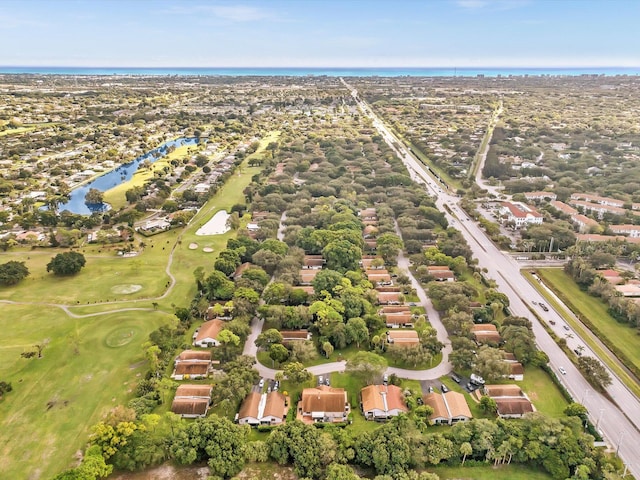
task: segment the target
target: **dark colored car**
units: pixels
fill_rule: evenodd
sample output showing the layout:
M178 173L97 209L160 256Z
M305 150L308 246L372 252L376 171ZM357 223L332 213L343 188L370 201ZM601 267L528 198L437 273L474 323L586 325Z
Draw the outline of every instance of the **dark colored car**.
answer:
M453 381L457 383L460 383L461 379L457 374L453 373L450 376Z

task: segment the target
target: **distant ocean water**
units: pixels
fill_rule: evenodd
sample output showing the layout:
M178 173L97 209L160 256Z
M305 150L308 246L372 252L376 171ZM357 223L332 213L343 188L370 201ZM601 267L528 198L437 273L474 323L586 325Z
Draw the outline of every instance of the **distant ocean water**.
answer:
M622 75L640 75L640 67L633 68L611 67L569 68L410 68L181 68L93 67L34 67L0 66L0 74L80 75L167 76L322 76L369 77L373 76L390 77L406 76L445 77L455 76L466 77L474 77L481 75L488 77L507 76L538 76L542 75L559 76L601 75L609 76Z

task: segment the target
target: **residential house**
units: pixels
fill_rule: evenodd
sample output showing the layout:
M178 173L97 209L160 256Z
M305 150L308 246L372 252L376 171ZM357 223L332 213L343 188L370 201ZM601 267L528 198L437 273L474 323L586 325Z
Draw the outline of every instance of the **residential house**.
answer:
M502 418L520 418L527 413L535 412L535 408L526 395L518 385L485 385L481 389L474 392L479 401L482 395L487 395L495 400L498 408L497 414Z
M413 320L413 316L409 307L402 305L396 306L386 306L380 309L378 313L385 318L387 327L396 328L402 326L412 326Z
M306 423L325 422L323 423L345 422L350 412L350 407L347 397L347 392L343 389L321 385L314 388L304 388L302 394L297 410L297 418Z
M299 271L299 274L301 285L311 285L311 284L320 270L318 269L312 269L308 268L310 269L303 269Z
M265 425L278 425L285 421L288 409L289 401L288 397L279 392L271 392L261 394L257 392L251 392L242 402L237 418L238 423L242 425L247 424L252 426Z
M467 421L471 419L472 415L463 394L452 391L442 394L434 392L423 396L423 400L425 404L430 406L435 411L428 419L435 424L450 424L462 421Z
M219 345L219 341L216 338L218 334L224 327L225 322L217 318L203 323L194 333L193 338L193 345L196 346L205 348Z
M420 341L417 332L413 330L392 330L387 332L387 340L389 344L397 345L402 346L412 346L419 345Z
M526 414L535 411L532 403L526 398L494 398L497 406L497 413L502 418L520 418Z
M210 371L212 363L210 351L205 351L185 350L176 359L174 365L174 370L170 377L176 380L206 378Z
M640 297L640 283L635 282L631 281L629 283L622 285L617 285L613 288L624 297Z
M243 273L252 266L252 263L248 262L244 262L236 268L235 272L232 274L232 278L235 280L242 277Z
M379 421L388 419L401 413L407 413L408 409L405 403L401 388L394 385L369 385L361 390L361 408L366 419Z
M401 304L401 292L397 291L391 292L385 292L377 291L377 300L379 304L384 305L397 305Z
M212 385L180 385L177 390L172 403L171 411L183 418L192 418L205 417L208 411L211 400Z
M312 335L308 330L304 329L300 330L280 330L280 334L282 335L283 341L282 339L283 344L290 344L294 342L310 340Z
M497 329L495 325L491 324L474 324L471 328L471 332L477 344L492 344L497 345L502 342L502 338Z
M303 261L303 269L322 269L326 261L322 255L305 255Z
M384 268L382 260L382 257L374 255L364 255L359 263L360 263L364 270L378 269L382 269ZM374 260L378 263L382 263L382 266L373 267Z
M513 222L516 228L520 228L526 225L535 224L542 224L543 220L543 216L533 208L520 202L501 202L501 206L499 210L499 214L505 217L508 222Z
M455 277L454 272L452 272L448 266L427 266L427 270L430 276L432 277L437 281L442 281L451 282L455 281Z
M365 271L367 278L372 284L377 285L375 284L386 285L391 284L391 277L386 269L373 269L371 270L367 270Z
M622 277L618 271L611 269L605 269L603 270L597 270L597 274L607 281L613 285L618 285L624 283L625 279Z

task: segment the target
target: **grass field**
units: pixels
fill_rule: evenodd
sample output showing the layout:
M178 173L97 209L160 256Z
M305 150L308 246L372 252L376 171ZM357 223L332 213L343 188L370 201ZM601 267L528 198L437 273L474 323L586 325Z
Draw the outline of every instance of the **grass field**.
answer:
M88 436L88 427L98 421L111 407L126 401L138 375L145 370L141 346L153 329L167 321L167 315L160 312L144 312L144 322L136 316L124 312L83 319L71 319L58 309L3 304L0 321L3 337L0 353L0 379L12 382L13 391L0 402L0 467L3 478L48 478L72 464L75 452L82 447ZM33 350L33 345L48 339L50 343L43 349L43 358L24 359L19 355L24 351Z
M525 369L524 380L519 382L513 382L521 386L522 390L527 394L537 410L551 417L560 417L564 416L563 412L568 403L556 385L551 380L546 372L538 367L527 366Z
M441 479L470 480L548 480L554 478L545 472L535 471L531 467L520 465L513 464L494 467L492 465L477 467L478 466L468 467L439 467L427 470L438 474Z

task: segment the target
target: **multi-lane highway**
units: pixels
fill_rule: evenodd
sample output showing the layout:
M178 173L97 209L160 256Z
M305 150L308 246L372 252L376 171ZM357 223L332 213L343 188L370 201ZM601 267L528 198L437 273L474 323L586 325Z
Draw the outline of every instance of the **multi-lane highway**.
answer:
M588 408L592 421L602 431L610 446L617 451L633 475L640 479L640 402L612 372L613 383L606 390L616 403L614 403L592 388L535 317L531 315L530 308L539 308L531 302L544 302L544 298L535 289L521 274L519 265L510 257L499 250L479 227L457 204L459 199L449 192L428 173L423 164L416 159L405 145L391 132L366 103L358 96L357 91L343 81L344 85L348 88L361 109L371 120L374 126L406 165L412 178L425 186L436 199L436 204L446 215L451 225L461 231L471 248L481 267L487 268L489 278L495 280L500 290L510 298L511 304L510 309L514 315L529 318L532 322L537 344L549 357L551 366L573 397ZM537 311L545 320L556 322L556 328L563 328L564 321L558 313L551 309L547 312ZM597 356L585 345L584 355ZM452 213L447 213L446 204Z

